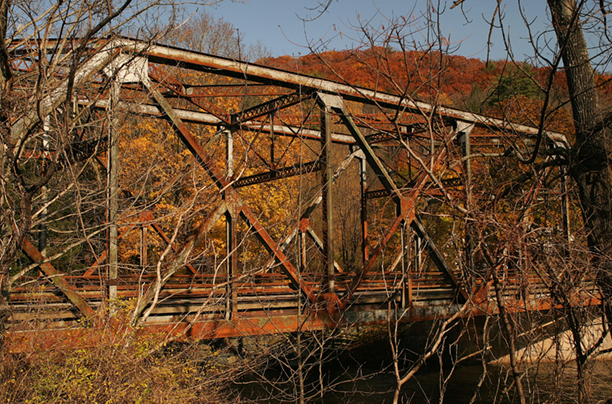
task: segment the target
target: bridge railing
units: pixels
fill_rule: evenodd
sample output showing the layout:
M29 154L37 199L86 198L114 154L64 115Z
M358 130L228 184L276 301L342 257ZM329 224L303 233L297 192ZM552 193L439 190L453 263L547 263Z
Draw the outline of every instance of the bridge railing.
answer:
M198 311L209 314L224 314L228 294L228 287L226 274L177 274L172 277L160 291L152 316L185 315ZM403 278L391 273L372 272L367 275L355 294L354 307L366 305L383 306L390 300L400 301L403 289L411 293L411 302L451 301L455 292L445 281L442 272L428 272ZM20 322L35 318L53 321L74 321L79 317L72 305L46 277L23 279L20 286L14 288L10 296L10 303L13 309L13 322ZM264 273L238 277L231 285L237 292L237 312L244 312L275 309L280 310L297 310L299 293L282 274ZM107 297L108 279L100 276L64 276L65 280L95 309L100 309ZM128 306L130 301L136 301L156 281L156 275L150 273L141 275L120 275L116 282L118 299ZM336 282L338 294L345 293L355 273L345 273L337 276ZM319 277L305 273L302 280L311 286L316 293L324 293ZM303 307L309 303L302 301Z

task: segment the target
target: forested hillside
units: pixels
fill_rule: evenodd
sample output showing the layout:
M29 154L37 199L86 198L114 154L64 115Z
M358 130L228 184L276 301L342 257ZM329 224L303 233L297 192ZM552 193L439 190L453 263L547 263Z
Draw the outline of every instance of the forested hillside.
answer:
M551 68L535 68L527 62L495 61L484 61L457 55L447 55L436 52L412 51L403 52L390 49L375 48L366 50L329 51L319 54L311 54L299 57L285 56L261 59L258 63L281 69L338 81L353 85L377 90L481 113L497 116L503 115L504 111L500 106L513 109L511 99L528 98L533 101L532 108L540 107L549 84ZM556 71L550 85L551 105L568 108L567 81L564 70ZM604 105L612 103L612 90L611 77L605 74L598 76L599 91ZM514 113L512 119L521 119L520 114ZM528 115L537 117L537 109Z

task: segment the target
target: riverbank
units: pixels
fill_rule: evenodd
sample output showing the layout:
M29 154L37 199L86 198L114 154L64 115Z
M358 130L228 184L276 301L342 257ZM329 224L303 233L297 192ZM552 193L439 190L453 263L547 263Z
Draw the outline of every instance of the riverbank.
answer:
M525 363L558 362L564 363L575 360L574 339L570 330L534 343L515 352L515 356L519 362ZM582 332L583 340L583 349L589 349L597 344L601 337L603 328L601 322L593 322L583 328ZM600 361L612 361L612 338L608 332L603 341L593 353L592 357ZM505 365L510 363L510 355L505 355L492 361L493 364Z

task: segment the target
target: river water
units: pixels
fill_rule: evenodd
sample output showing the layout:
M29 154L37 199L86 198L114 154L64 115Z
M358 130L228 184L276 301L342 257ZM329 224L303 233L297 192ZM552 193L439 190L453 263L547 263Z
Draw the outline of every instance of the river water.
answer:
M420 370L402 389L401 402L418 404L423 403L471 403L514 403L518 402L513 390L506 394L505 388L512 383L508 367L487 365L488 372L479 386L483 373L482 364L472 364L453 367L444 366L442 373L437 365ZM310 396L308 402L336 404L392 403L395 382L394 376L389 369L383 370L352 365L347 368L337 365L324 370L325 375L322 379L315 375L308 379L305 390ZM530 367L524 380L524 386L529 403L577 403L577 387L575 365L570 363L558 370L553 363L541 363L536 366ZM274 387L262 381L250 380L257 383L238 386L244 399L270 403L296 402L297 388L295 380L288 382L287 372L280 369L266 371L266 379L274 381ZM602 361L595 361L592 366L591 379L591 403L612 403L612 362ZM321 385L326 392L320 397ZM555 373L560 374L555 383ZM441 381L448 378L445 383Z

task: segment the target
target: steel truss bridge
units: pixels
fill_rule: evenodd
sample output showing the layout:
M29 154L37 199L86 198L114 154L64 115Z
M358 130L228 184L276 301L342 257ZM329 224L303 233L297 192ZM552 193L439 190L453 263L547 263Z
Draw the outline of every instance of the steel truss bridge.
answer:
M403 320L414 321L451 316L465 304L471 305L468 314L497 312L495 298L486 269L471 277L461 271L462 253L450 250L446 241L429 233L432 221L423 215L429 202L440 201L450 206L447 215L461 215L469 204L473 156L502 155L511 147L531 145L539 132L536 128L337 82L215 56L121 37L91 42L89 55L74 76L73 114L87 114L94 125L83 124L76 132L71 164L95 164L104 175L105 205L90 238L99 242L88 249L91 263L76 269L59 254L44 253L39 241L42 231L29 233L21 246L27 261L13 275L9 298L12 309L11 329L6 342L15 349L27 345L33 319L41 320L48 343L78 338L91 331L81 327L82 320L113 316L115 301L128 305L131 321L143 330L207 339L387 322L390 302ZM176 158L191 161L199 181L208 181L207 191L194 199L199 205L189 231L159 213L160 196L147 198L132 185L123 184L122 166L127 127L120 121L132 119L133 123L154 121L179 143L174 145ZM537 275L510 275L505 292L509 309L550 308L554 303ZM65 113L67 78L59 76L55 87L39 102L43 117ZM11 49L13 64L25 87L37 63L27 43ZM12 125L14 137L41 122L35 114L23 116ZM564 135L545 131L546 147L566 147ZM31 155L42 160L54 150L41 145ZM461 245L466 226L449 233ZM260 207L276 197L286 199L270 208ZM126 263L124 249L139 250ZM69 251L60 241L54 250ZM214 259L203 245L213 245ZM57 43L48 43L49 52L55 51Z

